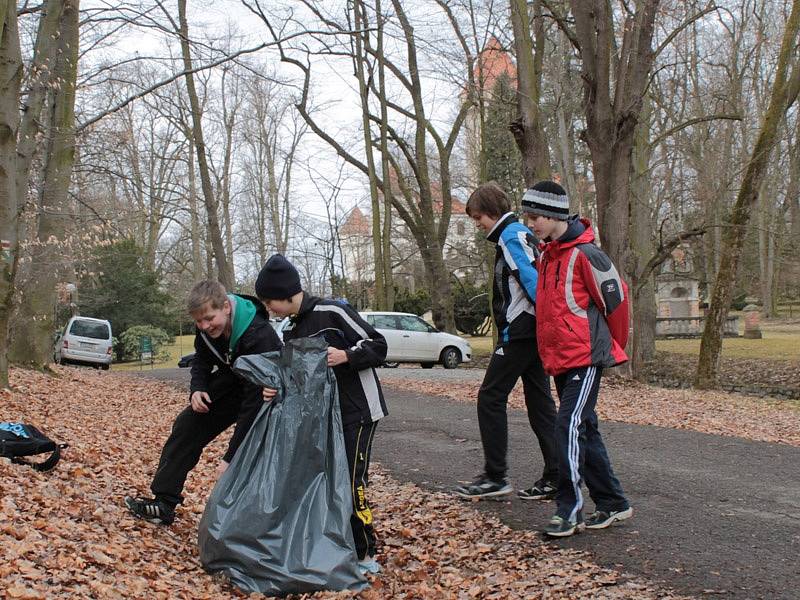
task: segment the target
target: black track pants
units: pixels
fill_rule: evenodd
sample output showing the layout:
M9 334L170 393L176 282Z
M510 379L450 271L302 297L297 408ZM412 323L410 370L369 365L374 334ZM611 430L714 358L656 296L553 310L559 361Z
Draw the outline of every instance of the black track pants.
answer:
M549 482L556 483L558 475L558 464L555 442L555 404L550 392L549 377L544 373L535 338L500 344L493 353L478 394L478 419L485 459L485 473L492 479L498 481L505 479L507 468L506 458L508 445L507 404L509 395L520 377L522 378L527 412L531 427L537 438L544 462L543 478Z
M563 518L574 522L581 521L584 504L581 483L585 481L597 509L607 512L629 508L629 503L614 472L598 427L598 419L595 411L602 369L593 366L574 369L554 377L560 400L556 431L558 445L560 474L557 496L557 514Z
M197 464L205 447L236 421L240 413L242 393L241 380L232 375L226 376L222 375L211 380L208 393L212 401L208 413L197 413L189 406L180 412L174 422L171 433L163 447L158 466L151 485L151 490L156 498L174 506L183 501L182 491L188 474Z
M350 473L353 513L351 517L351 524L356 550L359 560L364 559L366 555L374 556L376 552L376 540L371 509L367 498L368 474L371 450L374 434L377 427L377 421L364 424L358 423L344 427L344 438Z

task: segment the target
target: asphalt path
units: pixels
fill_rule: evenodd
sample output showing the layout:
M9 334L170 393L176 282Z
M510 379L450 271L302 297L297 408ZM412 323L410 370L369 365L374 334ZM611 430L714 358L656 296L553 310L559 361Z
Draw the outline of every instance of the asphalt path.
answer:
M598 564L644 577L683 593L716 598L747 599L800 599L800 448L665 428L604 422L600 425L612 462L635 511L633 519L606 530L589 532L548 543L589 552ZM480 473L483 461L474 405L401 390L401 386L384 387L391 415L381 422L373 447L374 459L401 481L408 481L431 490L446 491ZM509 479L518 488L530 486L541 472L541 458L524 411L509 410ZM554 502L535 502L512 499L505 501L484 501L472 505L497 517L515 529L539 530L554 512ZM393 377L450 379L454 385L477 376L466 371L400 369L390 372ZM182 383L188 379L184 369L142 371L140 375Z

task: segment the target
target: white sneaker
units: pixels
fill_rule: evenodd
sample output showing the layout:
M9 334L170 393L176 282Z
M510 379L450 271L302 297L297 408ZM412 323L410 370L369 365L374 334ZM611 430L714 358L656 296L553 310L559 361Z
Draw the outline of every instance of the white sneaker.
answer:
M366 557L358 562L358 566L362 574L363 575L372 574L376 574L381 572L381 567L374 557L368 556L364 556Z

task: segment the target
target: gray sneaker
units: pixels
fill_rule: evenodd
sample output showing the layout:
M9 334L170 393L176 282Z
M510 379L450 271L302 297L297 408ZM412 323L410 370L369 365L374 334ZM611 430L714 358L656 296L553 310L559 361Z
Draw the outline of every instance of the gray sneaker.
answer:
M558 488L553 484L543 479L539 479L532 487L518 491L517 495L520 499L527 500L538 500L551 499L555 497Z
M125 497L124 502L131 513L137 517L156 524L169 525L173 523L175 516L175 512L174 508L156 499Z
M629 506L628 508L616 511L596 511L586 519L586 527L589 529L600 529L607 528L615 522L625 520L633 516L633 509Z
M485 475L481 475L476 480L469 484L456 488L455 493L459 496L466 499L476 499L495 498L510 495L514 490L505 480L497 481L490 479Z
M544 528L544 533L549 536L554 537L569 537L576 533L581 533L584 529L586 525L582 522L573 522L556 515L555 514Z

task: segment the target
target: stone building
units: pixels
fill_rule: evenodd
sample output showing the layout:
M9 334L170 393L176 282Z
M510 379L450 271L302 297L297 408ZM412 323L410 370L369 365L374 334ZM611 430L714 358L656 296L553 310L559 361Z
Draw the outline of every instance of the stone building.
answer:
M663 263L661 271L656 277L656 294L658 306L657 316L664 318L678 318L699 317L703 315L700 309L699 280L694 274L694 269L690 253L686 247L678 247L672 253L671 257Z
M363 284L370 287L374 278L374 255L372 235L371 213L356 206L348 215L339 231L344 274L348 281L358 288ZM465 204L456 198L452 198L451 217L444 249L445 264L454 276L461 278L470 276L475 268L480 268L481 259L475 227L465 211ZM417 242L401 218L393 211L391 240L393 272L395 283L398 287L406 288L413 292L419 287L426 287L425 274ZM440 213L442 208L441 193L437 186L433 185L434 191L439 193L439 198L433 207Z

